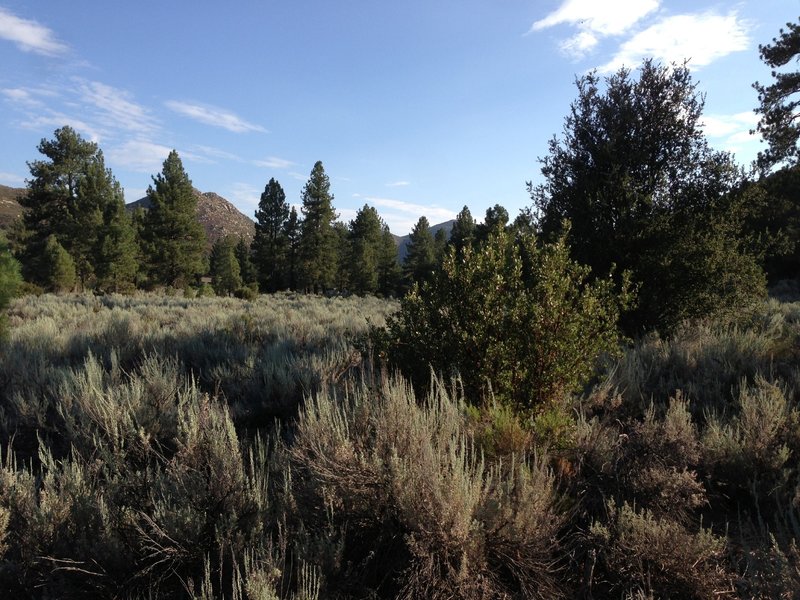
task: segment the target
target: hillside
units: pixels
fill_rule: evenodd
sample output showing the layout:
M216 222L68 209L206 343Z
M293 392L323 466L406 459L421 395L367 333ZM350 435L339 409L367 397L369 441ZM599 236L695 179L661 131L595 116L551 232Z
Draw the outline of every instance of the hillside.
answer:
M22 212L22 207L17 200L26 192L25 188L16 188L0 185L0 229L6 229Z
M195 189L195 194L197 198L197 206L198 218L204 227L210 246L217 240L228 235L245 238L248 242L253 239L255 232L255 225L253 221L241 212L231 203L221 196L213 192L201 192ZM127 210L132 211L139 207L149 209L149 200L145 197L127 205Z

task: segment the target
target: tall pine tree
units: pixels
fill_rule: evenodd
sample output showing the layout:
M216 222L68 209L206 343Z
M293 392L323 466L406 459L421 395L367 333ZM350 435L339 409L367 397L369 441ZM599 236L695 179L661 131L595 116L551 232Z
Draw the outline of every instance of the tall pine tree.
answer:
M79 187L90 164L98 161L99 151L96 144L83 140L70 126L55 130L54 140L42 139L37 149L46 159L29 162L31 177L28 183L27 193L19 200L24 209L23 217L26 243L22 256L23 270L26 280L47 286L49 273L45 249L49 236L54 236L60 247L69 253L74 249L78 259L71 262L81 264L81 275L88 280L90 263L84 258L96 237L97 218L85 219L83 213L86 203L79 198Z
M336 216L332 203L333 197L330 192L330 183L320 160L314 166L302 193L302 207L303 217L299 247L300 286L307 291L320 292L332 287L336 281L338 262L338 241L333 226Z
M197 217L197 200L190 180L177 153L174 149L164 162L162 172L153 178L153 184L148 188L147 195L150 206L145 218L143 234L148 260L150 283L177 287L184 287L193 282L206 271L205 249L206 245L205 232Z
M286 256L288 249L288 240L285 233L284 226L290 214L290 208L283 189L275 179L271 177L260 198L259 207L255 214L256 220L256 231L252 246L253 258L258 274L259 286L262 292L274 292L286 286Z
M294 290L298 289L298 276L300 257L301 223L295 208L291 206L289 217L285 223L283 228L288 244L286 263L286 282L290 290Z
M378 291L382 296L392 297L399 293L402 280L402 272L398 260L398 252L397 243L394 236L390 232L388 225L384 224L382 228L381 241L378 268Z
M426 217L422 216L415 225L410 235L405 262L403 268L408 288L415 282L421 284L430 279L435 271L436 263L435 246L429 223Z
M235 255L236 239L232 236L226 236L217 240L212 247L210 258L210 272L212 279L212 285L217 295L224 296L233 294L242 284L239 263Z
M350 223L349 234L349 257L347 266L349 273L350 286L353 292L362 295L375 293L378 289L379 283L379 268L383 243L382 222L376 209L365 204L358 212L355 219Z

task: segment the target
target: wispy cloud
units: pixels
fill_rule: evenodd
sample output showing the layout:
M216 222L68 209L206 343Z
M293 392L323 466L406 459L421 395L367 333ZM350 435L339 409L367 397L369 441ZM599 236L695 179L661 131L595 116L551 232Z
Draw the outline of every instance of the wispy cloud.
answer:
M98 109L96 116L106 127L115 128L142 134L152 134L157 128L157 122L147 109L132 100L132 96L129 92L95 81L76 80L81 98L83 102Z
M2 90L3 96L12 104L18 108L34 108L42 106L43 102L37 97L33 89L19 88L8 88Z
M8 40L14 43L22 50L26 52L31 52L47 56L56 56L66 53L70 48L58 40L53 31L33 20L24 19L16 16L0 6L0 38Z
M102 132L100 128L87 121L69 114L50 109L45 109L40 112L28 114L19 124L22 128L40 131L44 129L51 130L63 127L68 125L93 142L99 142L102 137Z
M160 172L164 161L173 148L143 140L130 140L120 145L111 147L107 153L108 161L134 171L146 173L155 173ZM186 156L182 154L182 158Z
M390 187L394 188L401 187L405 187L411 185L408 181L401 180L399 181L391 182L386 184L386 187Z
M747 23L740 19L735 12L723 15L712 12L667 17L639 32L622 44L615 56L598 70L602 72L612 72L623 66L637 66L644 57L651 57L663 62L682 62L687 59L694 68L705 66L720 58L737 51L747 50L749 43Z
M739 154L750 154L755 155L760 144L760 139L758 135L749 133L754 129L758 121L758 116L752 111L746 111L727 115L717 114L702 116L702 129L714 145L722 149Z
M422 204L381 197L367 196L359 196L369 204L379 209L380 215L389 226L392 232L403 235L411 230L421 216L425 216L432 225L455 218L455 213L449 209L429 204Z
M209 157L237 162L244 162L242 158L235 154L214 147L203 145L194 145L191 149L199 154Z
M243 213L252 218L259 203L260 199L261 190L250 184L238 182L232 185L226 196L229 200L239 208Z
M25 184L25 178L16 174L5 172L0 172L0 184L11 186L19 186Z
M264 159L252 161L255 166L273 169L287 169L295 165L297 163L278 157L271 156Z
M176 101L172 100L165 103L167 107L177 113L205 124L225 129L234 133L257 132L265 133L267 130L259 125L248 122L235 114L225 109L201 104Z
M624 34L643 18L658 9L661 0L617 0L611 1L589 0L564 0L560 7L543 18L533 23L529 32L539 31L560 25L569 25L578 29L577 33L562 41L559 46L563 53L576 57L581 57L596 47L602 37Z

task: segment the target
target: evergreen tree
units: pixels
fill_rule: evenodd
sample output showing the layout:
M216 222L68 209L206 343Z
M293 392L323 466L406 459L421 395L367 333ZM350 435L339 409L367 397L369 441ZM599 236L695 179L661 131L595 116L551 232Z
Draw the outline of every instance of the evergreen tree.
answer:
M337 238L333 226L336 216L332 203L333 197L330 193L329 179L324 170L322 162L318 161L313 167L308 181L303 189L302 202L303 217L299 247L300 285L308 291L322 291L334 285L338 267Z
M9 245L4 235L0 231L0 339L5 335L6 319L4 312L13 297L16 296L22 284L22 280L20 270L20 265L11 253Z
M397 244L394 237L390 231L388 225L384 224L382 228L380 251L378 266L378 290L381 295L388 297L392 297L399 293L400 288L402 281L402 271L398 259L398 251Z
M44 271L44 284L47 290L58 293L74 291L77 281L76 270L74 262L71 256L58 241L54 233L46 239L44 249L42 262Z
M271 177L260 198L258 209L255 214L256 218L256 231L252 246L254 260L259 278L259 286L263 292L274 292L285 287L286 257L288 242L283 228L291 212L283 188L275 179Z
M129 291L134 287L138 267L138 248L132 223L126 212L122 189L109 170L105 169L101 152L97 161L90 163L79 185L79 202L83 206L76 220L74 236L79 239L83 236L82 242L76 240L75 244L84 244L80 252L73 251L79 276L83 265L87 264L82 279L85 285L88 274L93 277L96 285L100 290L117 292Z
M336 265L335 276L333 282L333 287L340 292L348 291L350 286L350 278L351 270L349 265L349 261L351 257L351 250L348 226L339 221L335 221L332 227L334 235L335 244L334 249L334 255L336 259Z
M415 282L421 284L430 279L435 271L436 263L434 240L427 218L422 215L411 231L403 270L408 288Z
M448 239L448 234L444 227L440 227L434 235L434 250L435 262L437 266L442 264L447 249Z
M551 139L549 155L541 161L546 184L531 189L542 232L547 236L561 235L566 220L571 222L570 247L576 261L589 265L598 277L617 266L619 272L628 270L639 287L639 307L625 318L629 334L657 327L666 332L685 319L736 309L764 293L764 281L752 249L752 243L743 232L743 204L733 192L742 184L742 175L729 154L710 150L699 126L703 103L686 66L661 66L645 60L635 81L627 68L606 79L604 92L595 73L578 80L579 96L565 122L563 140Z
M194 281L206 271L205 249L206 245L205 232L197 217L197 200L190 180L177 153L174 149L164 162L162 172L153 177L153 184L148 188L147 195L150 206L145 218L143 236L147 247L149 274L152 283L182 288Z
M83 140L70 126L55 130L54 140L42 139L37 149L47 159L33 161L28 164L31 173L27 193L19 200L24 209L23 217L26 242L22 257L24 275L27 280L43 285L47 285L48 269L45 258L45 246L50 236L54 235L63 249L71 250L74 246L81 265L83 278L88 278L90 263L86 257L97 234L96 229L98 221L96 211L89 215L82 214L87 206L86 198L79 199L79 188L90 164L102 161L96 144Z
M800 125L797 118L800 105L800 71L779 72L778 69L798 60L800 56L800 23L788 22L785 29L780 29L778 37L773 39L771 44L758 46L761 58L771 69L774 82L766 87L757 82L753 86L758 92L759 106L756 110L761 116L757 129L770 148L759 153L758 162L760 167L765 170L784 161L796 166L800 157L797 144L800 137Z
M284 232L288 243L286 267L287 283L289 289L294 290L298 289L298 276L300 257L301 223L295 208L291 207L289 217L284 226Z
M244 237L240 237L235 249L235 255L238 263L243 284L249 285L257 282L257 273L251 257L251 248Z
M217 294L221 296L231 295L242 286L242 281L239 263L236 257L236 239L232 236L227 236L217 240L212 247L210 259L210 272L212 279L212 286Z
M376 293L379 286L379 267L384 244L383 235L383 223L376 209L365 204L358 212L355 219L351 221L349 233L350 249L348 264L350 285L354 293L361 295Z
M505 228L509 221L509 216L507 210L497 203L494 207L491 207L486 210L484 222L476 226L475 234L476 240L479 244L485 243L488 239L491 233L499 231Z
M450 234L449 242L455 249L458 256L463 255L464 248L472 246L475 240L476 232L476 223L468 207L464 206L457 216Z

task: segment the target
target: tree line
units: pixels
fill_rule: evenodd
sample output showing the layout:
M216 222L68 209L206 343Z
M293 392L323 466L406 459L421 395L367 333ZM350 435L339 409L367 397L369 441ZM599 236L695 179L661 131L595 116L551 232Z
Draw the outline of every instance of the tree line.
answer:
M302 192L300 214L291 207L279 182L270 178L259 201L254 242L233 238L218 239L208 256L203 230L196 218L196 201L191 183L176 152L170 154L147 192L149 209L127 215L121 191L96 144L84 140L68 126L56 131L54 140L42 140L39 149L46 159L31 162L23 219L12 233L12 245L26 280L48 290L89 289L120 292L140 288L196 286L206 274L218 294L249 294L287 289L318 293L333 290L392 296L432 285L448 255L463 259L466 249L481 250L502 230L516 237L535 236L540 245L564 239L572 259L590 269L590 279L630 280L635 300L620 318L623 330L634 335L653 329L670 330L686 319L738 310L752 299L765 296L767 279L797 278L800 261L797 240L800 218L797 200L797 130L792 119L792 74L777 77L773 86L754 85L760 94L762 119L758 129L771 146L759 158L760 171L745 172L730 153L711 149L702 130L703 98L686 65L665 65L646 59L636 71L625 68L603 79L593 72L576 79L577 96L565 118L562 133L550 140L547 155L540 159L543 183L527 185L532 203L513 220L500 204L487 209L483 223L477 223L466 206L458 215L449 234L442 228L434 236L424 215L413 228L403 264L399 264L393 235L374 207L364 205L348 225L338 220L328 177L321 162L316 163ZM783 66L795 55L798 28L790 24L790 29L760 51L770 66Z

